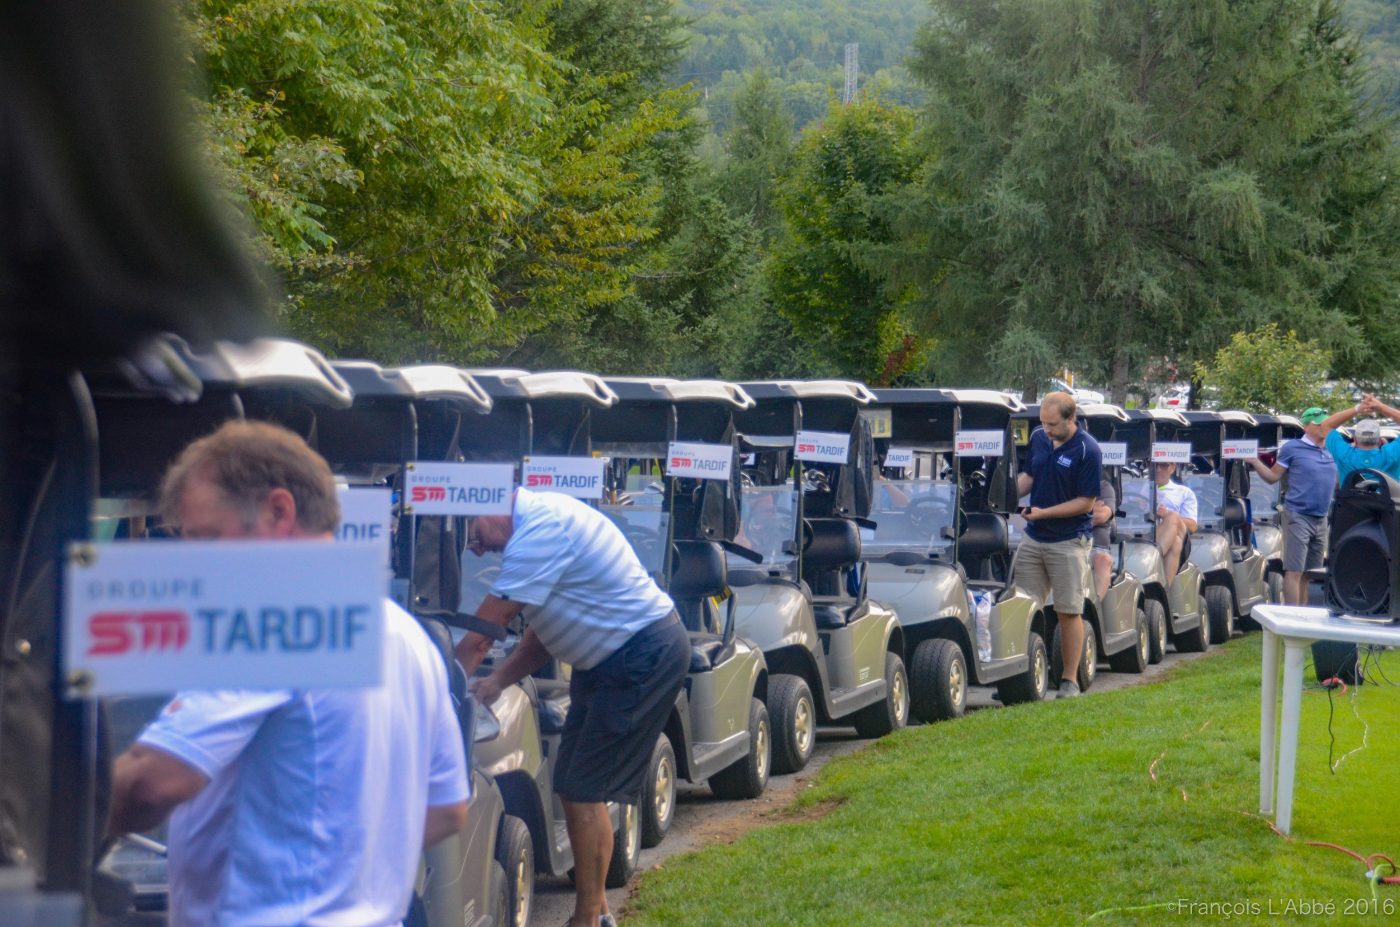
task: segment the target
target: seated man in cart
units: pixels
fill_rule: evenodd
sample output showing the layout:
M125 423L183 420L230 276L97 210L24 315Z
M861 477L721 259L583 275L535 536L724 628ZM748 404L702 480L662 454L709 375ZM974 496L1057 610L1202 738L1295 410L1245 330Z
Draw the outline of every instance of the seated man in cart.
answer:
M1163 555L1166 577L1174 577L1179 568L1186 537L1196 531L1198 526L1198 502L1195 492L1189 487L1173 479L1177 465L1169 462L1158 462L1153 465L1156 482L1158 527L1157 541Z

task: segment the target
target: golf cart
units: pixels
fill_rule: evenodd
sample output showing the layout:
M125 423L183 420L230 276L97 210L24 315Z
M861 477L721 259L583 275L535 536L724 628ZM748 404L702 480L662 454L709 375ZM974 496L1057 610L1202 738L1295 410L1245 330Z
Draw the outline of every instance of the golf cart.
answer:
M742 515L738 543L762 555L761 565L731 552L727 580L736 597L737 633L762 649L770 674L765 702L772 728L772 768L781 773L800 771L813 753L817 724L851 723L862 737L878 737L905 726L909 705L902 630L892 610L867 598L860 566L862 524L868 524L873 476L873 445L867 421L858 413L875 398L863 385L846 381L772 381L739 384L757 405L734 413L746 458L742 476Z
M671 596L691 639L691 659L686 681L654 750L641 809L644 847L661 842L674 816L677 775L696 784L707 781L715 796L733 799L754 799L766 788L770 759L769 720L762 700L767 691L768 671L762 652L736 633L735 601L727 586L726 552L746 554L733 540L739 525L739 467L733 413L754 406L753 400L735 385L716 381L682 381L658 378L611 378L606 381L620 399L614 407L594 413L593 449L609 458L607 494L601 509L621 528L647 567Z
M1282 564L1283 542L1278 486L1257 478L1246 469L1248 484L1247 496L1252 527L1251 536L1253 545L1265 561L1265 580L1268 603L1281 605L1284 601ZM1258 441L1258 453L1267 460L1276 456L1281 443L1285 417L1254 412L1255 426L1245 431L1245 437ZM1258 627L1250 618L1241 618L1241 624L1251 629Z
M875 482L871 518L875 523L861 546L869 593L895 610L902 627L913 717L928 723L964 714L968 684L997 685L1003 703L1040 700L1046 691L1049 667L1040 602L1007 582L1009 555L1006 504L1012 496L1015 467L1009 416L1024 408L1019 401L991 391L926 389L881 389L867 415L887 422L877 446L885 474ZM1000 448L1013 451L1009 456L960 452L958 437L971 431L1001 434Z
M1212 643L1226 643L1234 633L1236 616L1247 616L1255 604L1267 601L1266 559L1253 545L1248 498L1250 466L1245 460L1224 457L1224 441L1244 438L1258 426L1253 416L1243 412L1192 411L1182 413L1190 425L1182 438L1190 441L1193 467L1186 472L1184 482L1196 493L1199 511L1198 530L1192 539L1191 559L1202 571Z
M1084 620L1084 645L1076 680L1081 691L1087 691L1097 677L1097 665L1100 657L1107 659L1115 672L1143 673L1151 660L1151 628L1147 602L1142 583L1128 568L1124 556L1125 544L1117 544L1111 582L1101 601L1092 570L1087 571L1080 613ZM1049 632L1049 650L1052 684L1062 678L1063 664L1057 616L1052 593L1043 606L1045 625ZM1033 407L1014 414L1017 441L1023 447L1029 444L1030 435L1039 425L1039 407ZM1025 518L1018 514L1010 518L1013 550L1018 548L1026 529ZM1098 405L1079 408L1077 415L1083 415L1083 408L1092 408L1101 412L1100 420L1118 407ZM1090 421L1079 422L1097 440ZM1105 470L1103 475L1111 477L1113 472Z
M351 409L327 411L318 416L316 433L318 449L341 481L342 537L371 537L388 517L391 597L414 613L445 660L471 767L472 794L466 828L459 840L444 842L428 851L418 891L423 910L412 913L406 923L445 927L461 923L506 924L513 904L501 844L519 822L505 814L505 801L494 780L483 771L479 752L502 732L494 713L477 705L467 691L467 680L453 653L452 629L464 620L442 608L441 590L452 578L416 569L420 560L441 567L442 517L405 515L404 484L407 467L446 448L436 437L447 431L446 423L474 422L491 409L491 401L473 380L453 368L430 365L388 369L367 361L336 361L332 368L355 392ZM420 418L429 425L420 432Z
M536 874L566 876L572 873L574 857L567 831L562 801L553 790L554 769L569 703L570 667L554 659L545 668L504 691L493 707L502 723L502 735L479 750L482 765L502 789L509 817L520 822L502 835L501 845L511 891L511 925L528 922ZM565 481L529 467L554 461L556 471L572 462L585 469L599 462L591 455L591 416L615 404L617 396L595 375L575 372L528 372L510 369L468 371L493 401L492 414L474 423L470 439L460 444L467 461L507 463L528 470L520 483L536 490L566 491ZM615 836L606 885L619 888L630 879L640 852L641 824L637 806L609 805ZM500 553L478 554L458 548L455 557L461 568L462 587L452 595L463 611L475 609L489 592L500 563ZM525 632L528 610L513 622L504 641L493 646L478 673L483 674L508 656ZM603 481L580 477L568 491L597 498Z
M1193 537L1187 536L1175 577L1167 577L1163 557L1156 542L1157 520L1156 482L1152 470L1153 451L1158 442L1171 442L1190 426L1181 413L1170 409L1125 410L1126 420L1114 426L1113 439L1126 444L1126 463L1119 475L1120 500L1116 531L1124 542L1123 554L1127 570L1143 583L1145 590L1156 592L1165 587L1167 592L1164 635L1153 634L1150 650L1153 661L1160 661L1168 638L1181 652L1203 652L1210 646L1210 636L1200 568L1189 557Z

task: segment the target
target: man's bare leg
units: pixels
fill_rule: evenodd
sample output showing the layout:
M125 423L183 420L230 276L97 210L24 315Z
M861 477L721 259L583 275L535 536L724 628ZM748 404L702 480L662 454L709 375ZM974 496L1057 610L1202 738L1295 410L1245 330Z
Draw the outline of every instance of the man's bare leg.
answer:
M1063 679L1078 684L1078 671L1084 640L1083 620L1081 615L1067 615L1057 612L1060 636L1062 663L1063 668L1062 675Z
M611 823L605 803L579 803L563 800L567 828L574 855L576 898L576 906L572 921L573 927L597 927L600 917L608 912L605 890L605 882L611 855L613 839Z
M1158 527L1158 542L1163 555L1167 583L1171 584L1179 569L1185 531L1185 526L1178 514L1168 512L1162 519Z
M1113 565L1113 557L1099 553L1093 556L1093 572L1098 600L1103 601L1112 579Z
M1306 604L1306 581L1305 574L1301 572L1284 572L1284 592L1285 604L1299 606Z

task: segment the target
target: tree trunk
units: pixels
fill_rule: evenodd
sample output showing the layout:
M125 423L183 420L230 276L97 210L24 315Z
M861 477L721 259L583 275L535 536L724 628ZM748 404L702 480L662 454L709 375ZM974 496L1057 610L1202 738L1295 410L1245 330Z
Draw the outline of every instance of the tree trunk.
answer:
M1194 372L1194 365L1193 372L1190 376L1189 381L1190 388L1187 406L1188 410L1196 410L1200 408L1200 395L1203 383L1199 375Z
M1112 366L1109 401L1120 406L1126 406L1128 398L1129 357L1125 344L1120 343L1115 346Z

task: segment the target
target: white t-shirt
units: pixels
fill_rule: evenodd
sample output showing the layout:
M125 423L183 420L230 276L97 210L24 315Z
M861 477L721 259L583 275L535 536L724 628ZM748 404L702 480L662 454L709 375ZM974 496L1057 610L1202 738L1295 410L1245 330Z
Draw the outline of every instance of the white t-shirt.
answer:
M499 598L527 604L526 619L551 655L580 669L591 669L621 647L634 633L667 616L675 606L643 567L620 529L602 513L574 498L551 492L537 493L518 488L515 498L512 536L503 550L500 569L491 590Z
M1185 485L1174 482L1170 482L1164 485L1157 485L1157 502L1169 511L1177 514L1186 519L1198 521L1198 502L1195 492Z
M395 604L385 601L384 685L371 689L191 692L178 694L142 734L139 742L173 755L210 778L207 787L173 813L169 828L170 927L265 927L276 924L316 927L376 927L400 924L407 910L421 852L427 808L467 801L470 790L463 745L442 658L418 623Z

